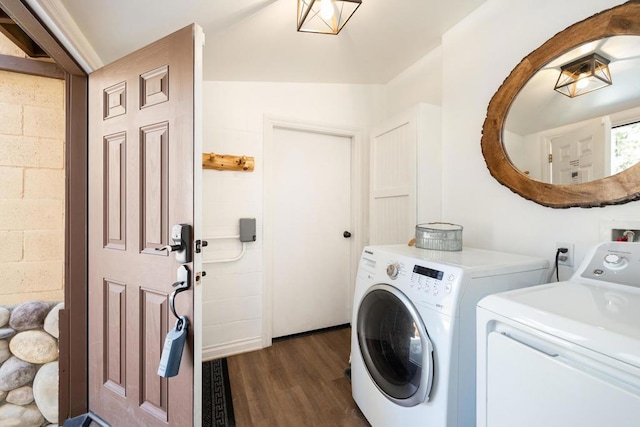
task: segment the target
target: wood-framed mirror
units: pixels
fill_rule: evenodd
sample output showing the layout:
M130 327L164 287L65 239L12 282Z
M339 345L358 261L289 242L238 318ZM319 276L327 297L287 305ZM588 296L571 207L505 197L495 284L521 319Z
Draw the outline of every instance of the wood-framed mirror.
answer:
M613 91L605 92L617 85L614 64L623 63L628 68L632 60L640 59L640 52L631 54L621 54L611 47L618 37L626 38L640 46L640 0L633 0L619 6L609 9L575 24L558 33L522 60L512 71L490 101L483 127L481 144L482 152L491 175L499 182L523 197L545 206L556 208L583 207L596 207L625 203L640 199L640 163L636 163L621 172L610 171L610 176L588 178L589 172L581 173L578 159L569 160L574 169L568 181L546 179L542 176L554 167L542 164L547 155L544 150L551 152L550 139L562 129L574 128L579 125L563 123L547 124L547 130L531 129L522 131L534 136L537 145L532 156L540 159L540 169L533 174L523 166L516 166L516 154L508 150L505 135L514 133L505 128L506 123L516 123L518 116L522 116L521 106L530 103L525 94L536 86L536 79L544 73L555 72L554 82L558 77L563 61L580 54L597 53L608 49L613 84L606 88L589 93L581 97L570 98L554 91L553 83L545 91L564 105L560 111L590 110L594 115L593 120L607 121L614 113L629 118L632 113L640 116L640 83L625 92L636 90L637 99L634 107L624 103L610 107L612 111L599 111L593 106L599 103L594 101L596 93L605 94L610 98ZM553 117L564 116L555 112L549 104L537 104L529 114L529 122L537 122L546 113ZM586 119L581 116L572 120L582 124ZM635 75L634 82L638 80L639 67L633 69ZM604 153L605 161L610 163L610 154ZM590 107L578 107L579 100ZM594 149L593 143L586 148ZM607 149L612 149L610 141ZM598 150L606 149L598 146Z

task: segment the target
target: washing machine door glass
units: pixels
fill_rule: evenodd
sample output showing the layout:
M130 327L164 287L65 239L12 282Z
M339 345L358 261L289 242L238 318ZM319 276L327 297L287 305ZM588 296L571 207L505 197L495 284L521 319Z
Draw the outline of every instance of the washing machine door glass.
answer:
M378 388L388 399L402 406L414 406L428 400L433 378L433 347L421 317L407 296L396 288L385 284L379 284L370 288L361 301L357 317L357 334L360 351L369 374Z

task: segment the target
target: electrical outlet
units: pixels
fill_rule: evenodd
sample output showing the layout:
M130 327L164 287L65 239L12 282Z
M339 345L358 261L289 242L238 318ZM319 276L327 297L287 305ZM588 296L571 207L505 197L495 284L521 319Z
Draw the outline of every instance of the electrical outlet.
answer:
M558 256L558 265L562 265L566 266L573 267L574 263L574 247L573 243L559 242L555 244L557 249L562 248L566 248L568 252L564 253L560 253Z

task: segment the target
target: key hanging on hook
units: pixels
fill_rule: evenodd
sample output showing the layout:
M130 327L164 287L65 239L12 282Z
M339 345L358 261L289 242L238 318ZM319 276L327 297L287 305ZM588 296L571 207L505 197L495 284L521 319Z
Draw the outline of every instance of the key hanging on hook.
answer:
M159 363L157 374L162 377L167 378L178 375L181 360L184 347L187 341L189 322L186 316L181 316L176 312L175 305L175 297L180 293L189 289L191 285L190 272L187 266L181 265L177 271L177 280L172 286L176 289L169 295L169 306L170 310L177 320L174 327L167 333Z

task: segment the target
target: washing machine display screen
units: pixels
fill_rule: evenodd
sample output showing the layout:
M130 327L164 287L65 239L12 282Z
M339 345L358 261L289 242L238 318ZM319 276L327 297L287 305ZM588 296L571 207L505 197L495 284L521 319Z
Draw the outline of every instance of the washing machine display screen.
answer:
M417 265L415 265L413 271L413 273L419 274L428 277L433 278L437 280L442 280L444 273L441 271L428 268Z

